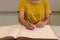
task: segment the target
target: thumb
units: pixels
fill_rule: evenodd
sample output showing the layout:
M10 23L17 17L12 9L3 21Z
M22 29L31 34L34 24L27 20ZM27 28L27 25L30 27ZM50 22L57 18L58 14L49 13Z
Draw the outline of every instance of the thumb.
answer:
M35 28L36 28L36 25L32 26Z

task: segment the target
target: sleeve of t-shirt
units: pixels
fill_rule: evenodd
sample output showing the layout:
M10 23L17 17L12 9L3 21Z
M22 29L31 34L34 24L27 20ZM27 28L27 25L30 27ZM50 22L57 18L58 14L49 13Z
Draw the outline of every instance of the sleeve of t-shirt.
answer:
M51 11L50 6L48 2L48 0L45 0L45 10L46 14L51 14Z
M20 0L19 6L18 7L18 11L24 11L24 0Z

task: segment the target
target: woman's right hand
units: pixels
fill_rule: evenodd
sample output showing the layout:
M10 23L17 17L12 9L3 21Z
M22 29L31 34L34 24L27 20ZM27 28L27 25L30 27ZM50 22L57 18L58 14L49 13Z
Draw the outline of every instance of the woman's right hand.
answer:
M33 30L34 28L34 24L33 24L29 22L26 24L26 28L29 30Z

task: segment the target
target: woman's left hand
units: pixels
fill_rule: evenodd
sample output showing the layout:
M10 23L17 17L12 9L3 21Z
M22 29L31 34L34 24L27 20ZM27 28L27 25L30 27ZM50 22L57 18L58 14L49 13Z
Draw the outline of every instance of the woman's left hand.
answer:
M45 22L41 22L41 21L37 23L36 26L38 28L43 28L45 24Z

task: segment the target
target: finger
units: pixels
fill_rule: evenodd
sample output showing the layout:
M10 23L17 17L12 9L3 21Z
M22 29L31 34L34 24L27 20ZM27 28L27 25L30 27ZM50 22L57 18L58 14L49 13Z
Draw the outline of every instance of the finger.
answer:
M29 30L33 30L33 28L26 28Z
M38 28L40 28L40 25L35 26Z
M39 28L41 24L37 24L38 29Z
M28 28L31 30L32 30L35 28L33 27Z
M40 25L40 28L43 28L44 26L45 25Z
M36 24L37 28L40 28L44 26L41 24L37 25Z

